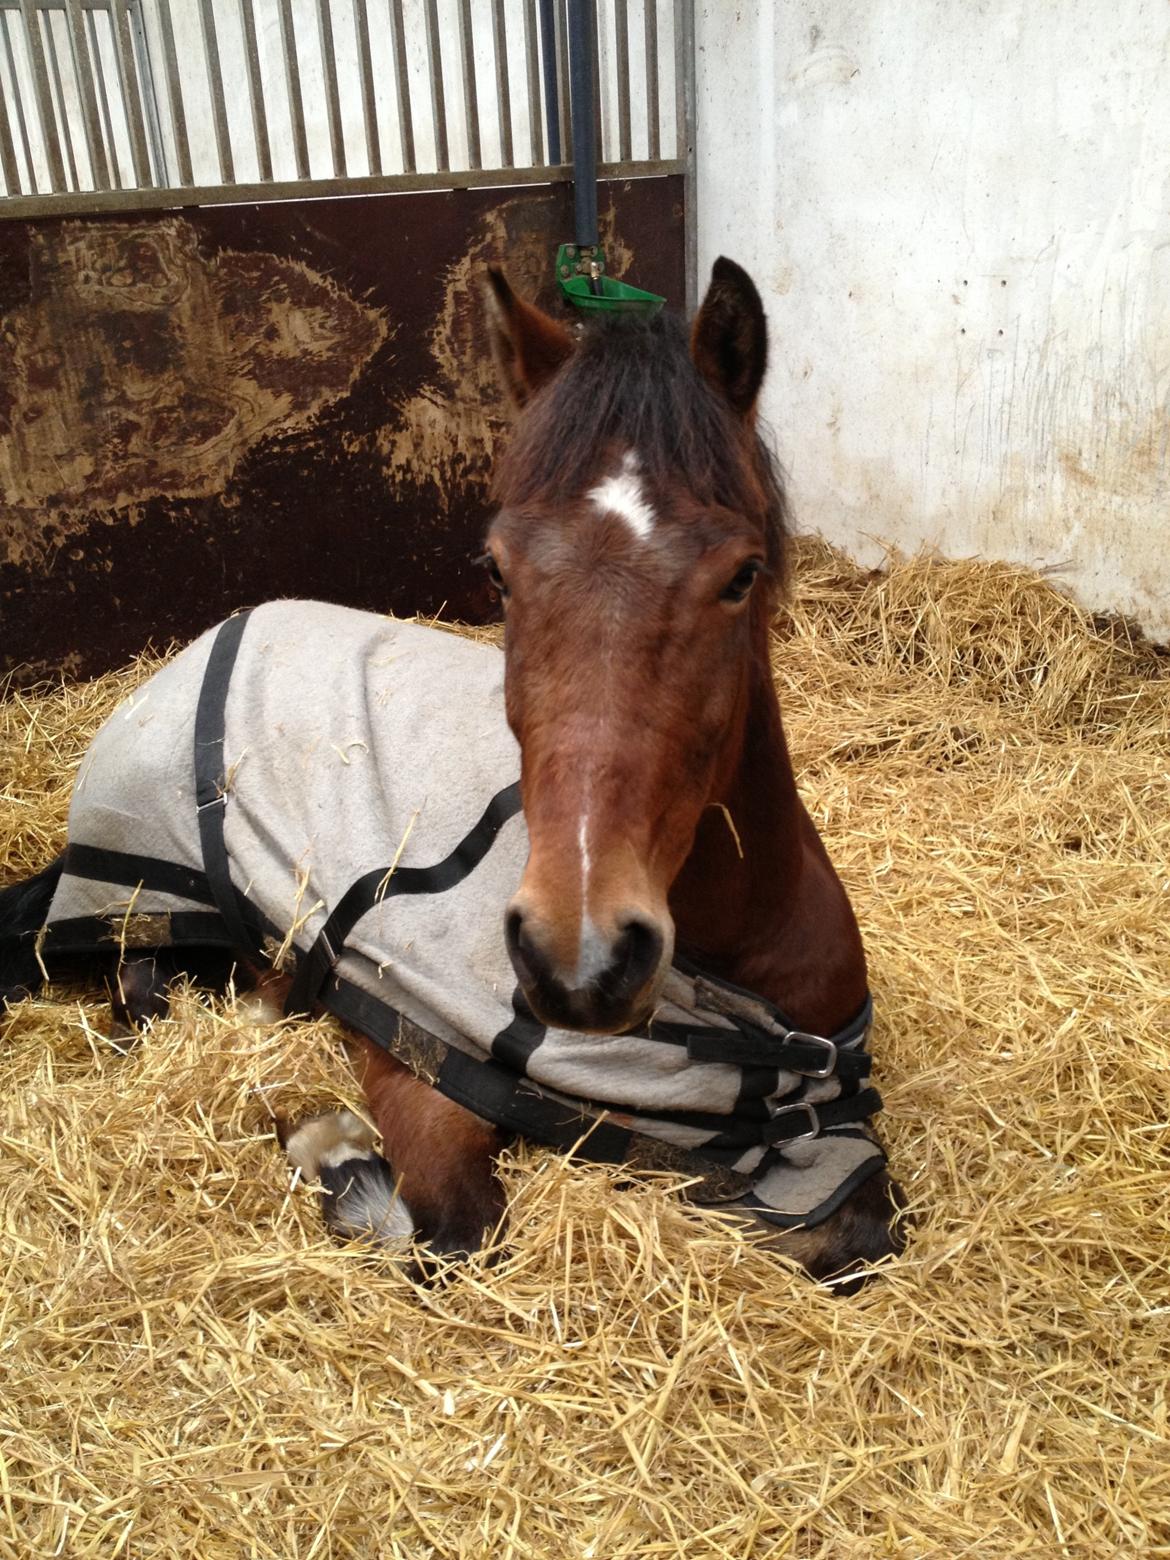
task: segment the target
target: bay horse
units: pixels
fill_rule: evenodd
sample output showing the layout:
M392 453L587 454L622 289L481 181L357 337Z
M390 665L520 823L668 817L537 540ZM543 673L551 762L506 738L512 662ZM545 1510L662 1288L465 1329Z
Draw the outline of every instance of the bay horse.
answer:
M113 992L116 1019L136 1026L167 1012L166 982L202 943L244 963L296 1013L324 1005L346 1021L383 1160L369 1128L345 1111L283 1132L290 1159L325 1186L330 1227L387 1241L412 1231L438 1253L475 1251L504 1213L495 1160L514 1132L569 1146L562 1121L591 1121L586 1137L620 1158L651 1138L723 1179L723 1201L753 1217L814 1276L854 1286L859 1266L900 1250L899 1195L867 1117L881 1102L864 1084L869 1013L865 957L855 914L796 786L769 660L770 626L785 579L786 502L780 474L755 425L768 348L764 309L748 274L720 258L689 335L673 316L605 322L575 332L519 297L495 270L485 293L489 340L517 420L494 474L495 512L482 559L504 607L504 657L441 633L309 603L271 603L206 635L146 685L136 729L114 717L93 745L75 794L67 853L37 877L0 892L0 992L12 999L38 983L39 951L109 947L112 886L127 889ZM329 702L368 719L350 747L378 751L351 806L335 771L293 802L298 841L331 829L348 864L393 783L395 735L442 727L449 701L471 699L469 724L435 740L449 776L518 762L519 783L498 790L471 831L431 867L398 862L322 888L307 915L277 887L263 903L264 845L277 833L265 787L292 795L286 749L314 753L295 679L331 656L351 698ZM496 1031L501 979L492 977L481 1070L469 1075L462 1049L479 1019L441 1014L434 972L391 970L357 936L380 916L396 949L413 945L394 918L405 895L422 895L451 968L459 916L430 896L457 889L488 904L493 929L469 946L468 969L498 949L515 976L508 1022ZM293 973L264 972L264 952L284 931ZM234 739L232 722L271 727L269 748ZM369 668L398 664L391 692L372 696ZM184 796L182 829L165 824L162 794ZM101 820L130 818L134 838L95 836ZM173 775L174 752L189 753L193 733L196 775ZM425 1020L382 1032L374 1011ZM587 1118L557 1116L579 1094L592 1101ZM513 869L493 846L508 837L522 850ZM139 928L132 954L125 937L131 905ZM402 814L374 852L386 859ZM542 1115L523 1114L526 1095L540 1095ZM301 847L282 839L284 870ZM378 1007L385 979L395 1003Z

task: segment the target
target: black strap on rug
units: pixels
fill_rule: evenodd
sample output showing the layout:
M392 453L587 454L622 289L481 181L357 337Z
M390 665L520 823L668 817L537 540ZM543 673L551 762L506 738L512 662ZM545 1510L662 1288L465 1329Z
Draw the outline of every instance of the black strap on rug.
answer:
M508 1133L567 1152L582 1160L701 1176L701 1196L717 1200L745 1195L767 1159L747 1173L733 1168L745 1149L754 1144L775 1151L794 1141L832 1129L859 1127L881 1108L880 1094L872 1088L832 1101L786 1105L745 1133L734 1129L693 1147L684 1147L620 1123L618 1108L592 1102L561 1099L493 1057L475 1058L403 1019L391 1006L342 978L327 991L322 1003L343 1022L359 1030L437 1090ZM885 1162L883 1153L869 1172Z
M224 622L215 637L200 690L194 726L194 769L197 817L204 869L215 902L233 944L240 956L251 957L258 951L245 926L231 877L224 832L229 782L224 759L226 705L231 676L250 613L246 611Z
M194 869L164 860L121 852L71 841L66 850L63 872L65 876L132 887L136 886L209 905L216 903L205 874Z
M678 1025L656 1022L650 1028L651 1038L675 1038L685 1046L689 1058L694 1061L721 1062L747 1067L772 1068L812 1078L838 1076L845 1082L857 1082L870 1075L872 1060L866 1051L848 1049L849 1043L860 1039L871 1021L868 1013L863 1024L854 1024L831 1039L792 1029L776 1036L737 1017L735 1030L712 1026Z
M347 939L360 919L379 903L401 895L437 894L451 889L464 880L483 861L503 826L521 810L520 785L516 782L495 794L474 826L444 859L428 867L378 867L364 874L353 883L324 922L309 950L298 958L297 969L285 1005L286 1016L310 1012L330 974L343 953Z

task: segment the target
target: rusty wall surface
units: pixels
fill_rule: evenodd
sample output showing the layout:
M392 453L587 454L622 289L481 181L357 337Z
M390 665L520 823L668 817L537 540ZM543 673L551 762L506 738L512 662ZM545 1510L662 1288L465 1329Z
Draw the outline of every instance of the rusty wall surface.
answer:
M188 638L235 609L273 596L306 595L394 613L435 612L477 620L494 612L479 570L471 566L487 517L486 473L507 422L479 321L479 282L487 263L502 263L517 285L555 309L551 270L555 244L572 233L571 191L564 186L213 208L147 216L0 224L0 669L26 681L64 671L86 676L119 664L144 647ZM680 302L683 295L682 180L662 178L603 185L599 202L611 271Z

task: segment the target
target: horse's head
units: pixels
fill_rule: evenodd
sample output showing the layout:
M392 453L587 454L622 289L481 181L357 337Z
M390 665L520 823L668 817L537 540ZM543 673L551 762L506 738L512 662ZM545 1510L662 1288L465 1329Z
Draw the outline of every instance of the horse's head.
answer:
M693 844L703 810L718 801L741 748L753 669L767 662L762 641L782 568L783 496L754 428L754 409L766 362L766 325L757 290L739 266L721 258L690 336L674 318L611 321L573 333L516 296L496 272L488 296L496 357L519 415L512 442L496 473L497 516L488 535L488 565L506 607L507 715L522 751L522 792L531 845L527 869L507 913L507 945L526 997L541 1020L561 1026L612 1032L639 1022L652 1007L672 956L674 931L667 895Z

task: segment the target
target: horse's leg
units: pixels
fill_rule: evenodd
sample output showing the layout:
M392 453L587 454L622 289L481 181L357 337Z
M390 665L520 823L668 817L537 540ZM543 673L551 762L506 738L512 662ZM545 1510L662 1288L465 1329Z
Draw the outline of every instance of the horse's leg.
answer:
M437 1255L452 1256L477 1251L500 1220L505 1204L504 1192L493 1164L504 1143L497 1129L440 1093L365 1037L353 1036L352 1051L360 1064L364 1092L401 1194L413 1215L418 1235Z
M839 1296L852 1295L873 1275L861 1270L885 1257L901 1253L905 1246L906 1232L902 1211L905 1205L904 1193L883 1168L862 1184L837 1211L813 1229L780 1230L757 1216L752 1222L768 1234L764 1245L800 1263L813 1278L825 1283Z
M178 971L174 961L166 950L159 950L119 959L107 983L111 1001L112 1019L110 1037L116 1039L134 1038L150 1021L168 1016L170 1004L168 986Z
M343 1239L360 1239L379 1245L399 1245L416 1233L412 1211L399 1194L391 1167L374 1149L375 1132L349 1110L341 1110L312 1117L292 1128L278 1121L277 1134L290 1162L306 1180L320 1182L322 1210L327 1229Z
M439 1257L462 1257L480 1248L503 1213L504 1195L492 1162L503 1144L497 1131L411 1073L408 1068L360 1035L348 1036L351 1055L360 1071L368 1104L387 1158L373 1149L375 1133L348 1110L331 1111L300 1122L293 1129L278 1123L278 1135L291 1163L309 1180L321 1181L324 1222L334 1235L394 1247L412 1234Z
M184 976L206 989L222 993L234 977L240 977L245 985L258 984L228 951L214 948L162 949L146 951L118 959L107 981L112 1013L110 1036L115 1039L135 1038L149 1022L168 1016L170 1005L169 989L172 982Z

